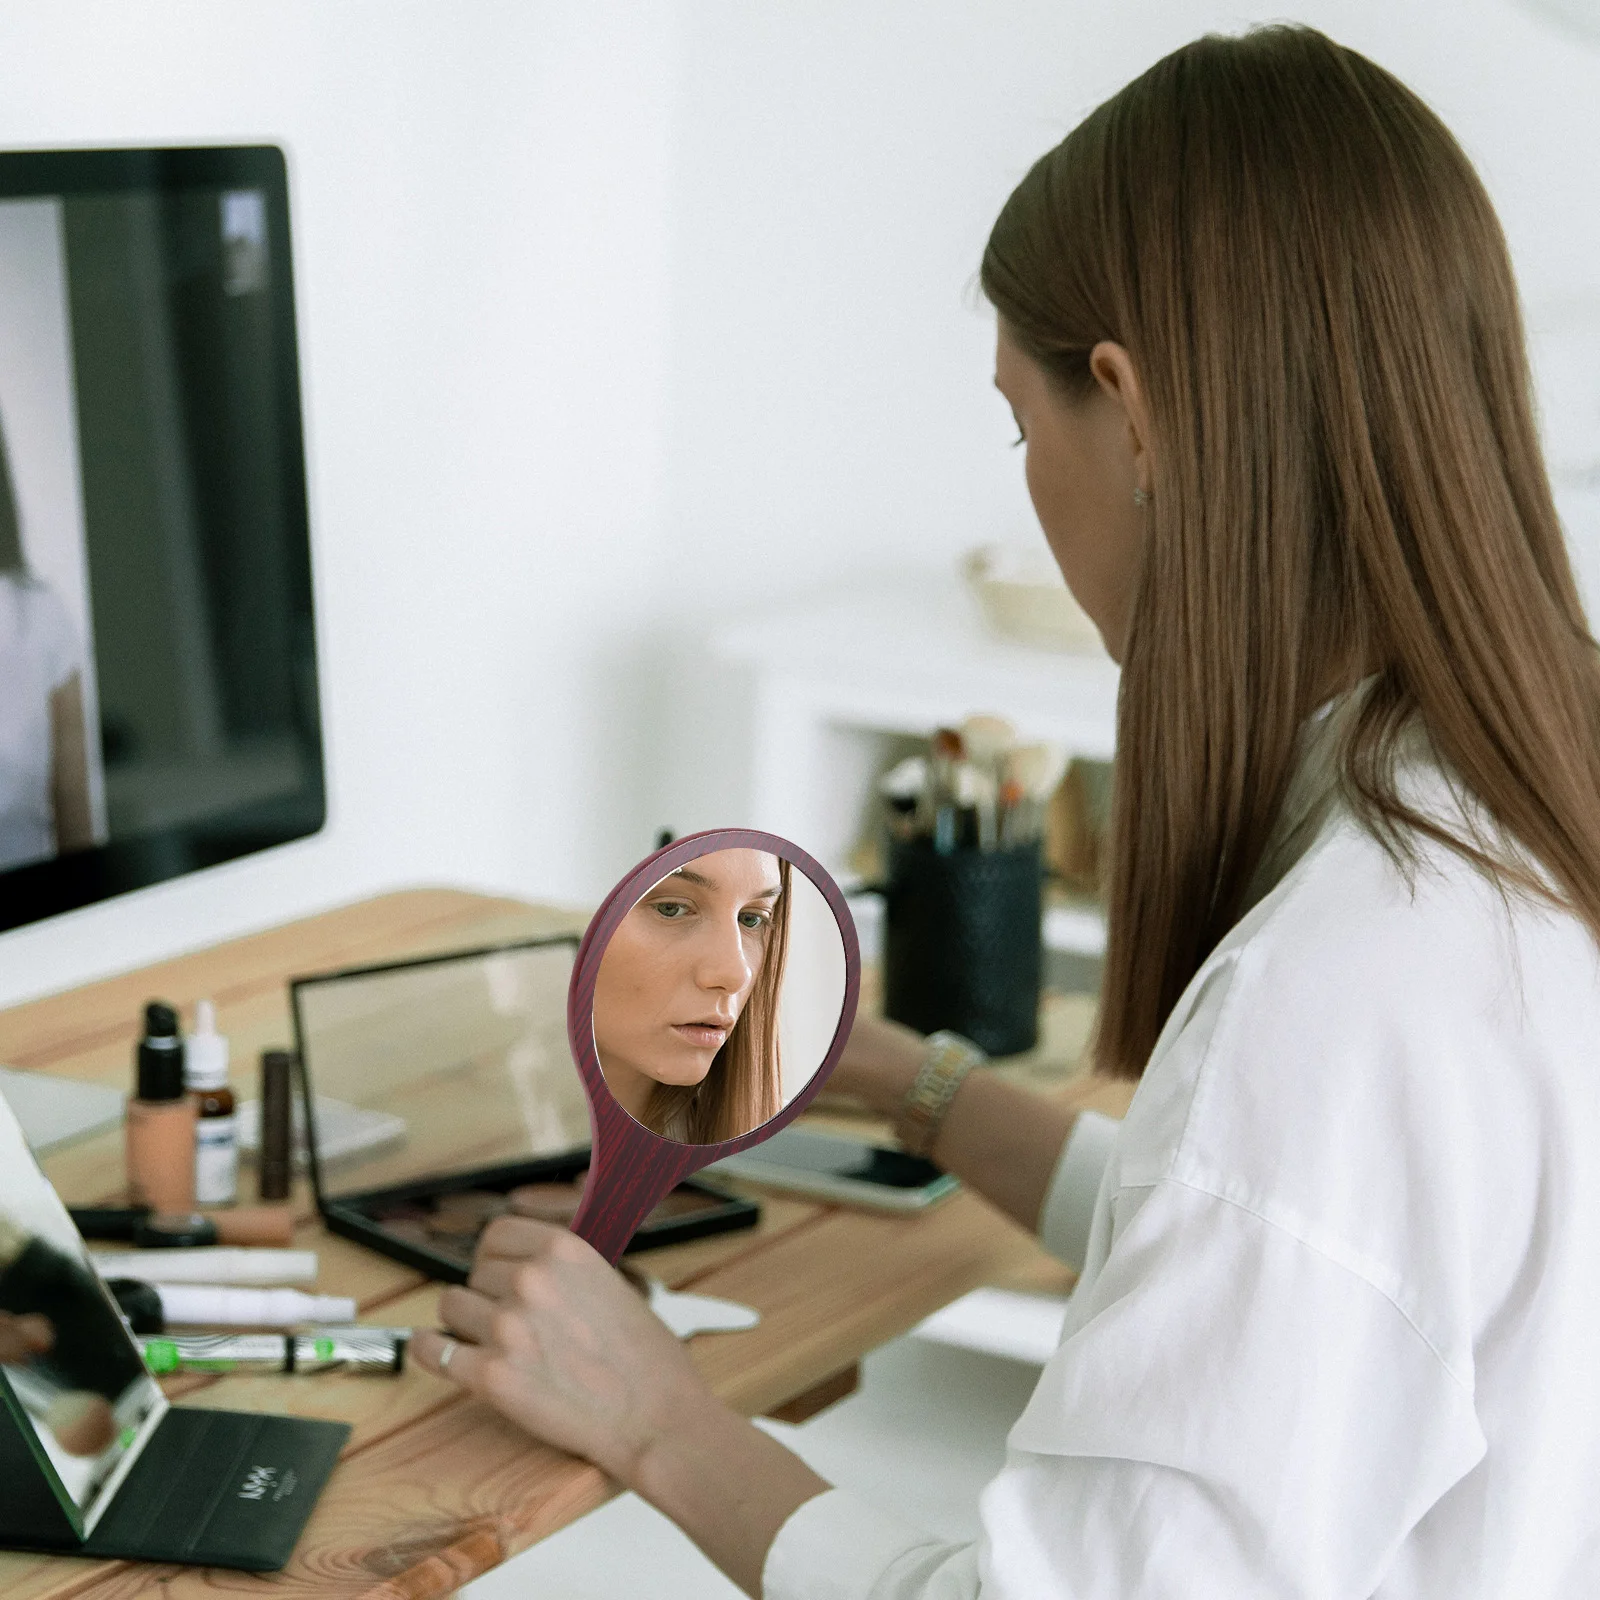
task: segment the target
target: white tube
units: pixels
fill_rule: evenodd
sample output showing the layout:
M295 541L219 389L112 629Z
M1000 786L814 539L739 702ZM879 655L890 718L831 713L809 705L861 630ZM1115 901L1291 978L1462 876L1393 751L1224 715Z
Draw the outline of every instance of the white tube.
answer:
M168 1324L272 1327L289 1328L305 1323L353 1323L357 1314L356 1300L340 1297L308 1295L292 1289L264 1289L211 1286L157 1284L164 1321Z
M264 1285L314 1282L318 1272L318 1258L314 1251L255 1248L196 1247L156 1249L96 1254L93 1259L102 1278L130 1278L155 1284L178 1283Z

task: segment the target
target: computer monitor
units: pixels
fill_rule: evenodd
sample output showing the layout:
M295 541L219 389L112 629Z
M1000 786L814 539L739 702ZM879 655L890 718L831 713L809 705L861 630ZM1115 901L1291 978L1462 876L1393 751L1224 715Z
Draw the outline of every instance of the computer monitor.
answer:
M285 161L275 147L0 153L0 929L9 928L317 832L325 812Z

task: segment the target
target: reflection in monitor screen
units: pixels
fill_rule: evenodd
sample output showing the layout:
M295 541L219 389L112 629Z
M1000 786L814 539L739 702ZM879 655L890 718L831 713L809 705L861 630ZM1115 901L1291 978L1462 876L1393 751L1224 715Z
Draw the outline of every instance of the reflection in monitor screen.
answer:
M0 153L0 683L0 928L317 831L324 806L284 168L276 150Z

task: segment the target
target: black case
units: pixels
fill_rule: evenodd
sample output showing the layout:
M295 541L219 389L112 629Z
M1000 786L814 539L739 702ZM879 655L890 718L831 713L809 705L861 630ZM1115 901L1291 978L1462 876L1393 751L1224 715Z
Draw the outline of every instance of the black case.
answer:
M282 1416L173 1407L166 1412L86 1540L56 1493L34 1433L4 1374L0 1373L0 1547L60 1554L226 1567L246 1571L276 1571L286 1564L351 1430L347 1424Z

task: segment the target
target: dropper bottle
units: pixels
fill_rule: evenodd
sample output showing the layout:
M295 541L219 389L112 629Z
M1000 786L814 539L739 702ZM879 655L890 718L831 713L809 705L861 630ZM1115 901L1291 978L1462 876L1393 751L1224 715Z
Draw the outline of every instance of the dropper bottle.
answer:
M213 1003L207 998L197 1002L194 1030L185 1042L185 1082L193 1101L196 1118L195 1177L195 1201L201 1205L227 1205L237 1201L238 1169L238 1145L235 1095L228 1084L229 1046L227 1038L217 1033Z
M144 1033L136 1049L136 1094L126 1108L126 1172L131 1203L162 1212L191 1212L194 1204L195 1114L184 1085L184 1052L175 1009L156 1000L145 1007Z

